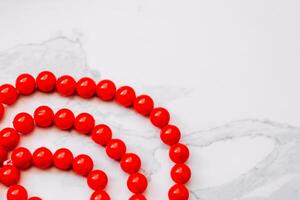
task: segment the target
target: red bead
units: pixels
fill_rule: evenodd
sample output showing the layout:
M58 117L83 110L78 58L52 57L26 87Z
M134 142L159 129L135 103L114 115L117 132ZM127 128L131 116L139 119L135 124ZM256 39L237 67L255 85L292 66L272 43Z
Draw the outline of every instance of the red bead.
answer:
M34 121L31 115L27 113L23 112L18 114L17 114L13 121L14 128L19 132L23 134L27 134L31 133L34 129Z
M84 98L90 98L94 96L96 91L96 84L91 78L85 77L83 78L82 78L78 81L76 86L76 90L79 96L83 97Z
M167 125L168 124L170 119L170 115L168 111L164 108L160 107L156 108L154 108L151 113L150 115L150 119L153 125L159 128L161 128Z
M160 137L163 142L168 145L172 145L178 143L180 139L181 135L180 131L176 126L172 125L168 125L162 128L160 133Z
M24 95L28 95L32 94L35 90L36 89L36 85L35 80L33 76L29 74L21 74L16 80L16 88L20 94Z
M14 166L20 169L26 169L30 167L32 162L32 155L30 151L26 148L22 147L19 147L12 152L11 157L12 162Z
M13 186L12 186L8 189L7 194L7 200L27 200L28 196L28 194L26 190L23 186L19 185L15 185Z
M0 135L0 145L5 148L5 149L10 150L14 149L18 144L20 139L20 136L16 130L12 128L5 128L1 130Z
M171 172L171 176L174 182L181 184L183 184L187 183L190 179L191 175L191 171L189 167L187 165L183 164L176 164L176 165L172 167Z
M125 143L122 140L118 139L113 139L109 141L106 147L106 152L109 157L115 160L120 160L122 157L126 152L126 147Z
M94 142L103 146L106 146L108 142L112 139L112 132L110 128L106 125L103 124L99 124L94 127L92 131L91 136Z
M58 79L56 83L56 89L59 94L63 96L69 96L73 95L76 89L76 82L73 77L72 77L68 75L64 75L59 78Z
M4 161L7 159L8 151L7 153L6 149L4 149L1 145L0 147L0 166L2 166Z
M56 126L60 129L65 130L71 129L73 127L75 119L75 117L72 111L68 109L63 108L58 111L57 112L54 117L54 122Z
M132 153L126 153L122 158L120 162L121 167L125 172L130 174L138 172L141 166L141 161L140 159L136 154Z
M88 175L93 168L94 165L92 159L87 155L81 154L83 155L78 155L73 161L73 168L74 172L80 175L84 176Z
M128 189L133 193L142 193L146 190L148 183L146 178L143 174L139 173L134 173L136 174L133 174L128 177L127 184Z
M32 197L27 200L43 200L41 198L37 197Z
M2 120L5 113L5 109L2 103L0 103L0 120Z
M110 198L108 194L104 191L97 191L95 192L91 195L90 200L110 200Z
M36 79L37 87L41 92L51 92L55 89L56 83L56 78L54 74L52 72L48 71L43 71L38 75Z
M145 196L142 194L135 194L128 199L130 200L147 200Z
M76 130L77 131L82 134L89 134L91 132L95 125L95 120L92 115L91 115L88 113L81 113L76 117L75 121L74 126Z
M87 178L87 182L90 188L97 191L98 190L102 190L106 187L108 180L107 176L103 171L99 170L95 170L90 172Z
M52 125L54 118L54 113L50 107L46 106L41 106L37 108L34 113L34 119L36 126L46 128L44 127L48 127Z
M132 106L135 100L136 96L135 92L132 87L126 86L121 86L116 92L116 101L120 104L126 107L128 107Z
M41 148L36 149L33 154L33 164L38 168L42 169L46 169L52 166L53 161L53 157L52 152L48 149L44 147L39 147Z
M171 187L168 193L169 199L172 200L188 200L189 198L189 192L185 186L181 184L175 184L175 185Z
M183 163L187 161L189 157L189 150L186 145L180 144L182 143L178 143L173 145L172 145L169 151L169 155L172 161L176 163Z
M11 105L15 103L17 99L18 96L17 91L15 87L9 84L5 84L1 86L0 87L0 103L6 104L7 105Z
M105 101L108 101L113 99L115 95L116 91L116 87L114 83L112 81L108 80L101 80L97 85L96 92L99 98Z
M149 115L153 109L154 105L154 103L151 97L147 95L141 95L137 97L134 102L134 107L135 111L145 116Z
M20 174L19 170L16 167L8 165L7 166L3 166L0 170L0 183L1 181L4 185L9 186L17 184L20 179Z
M63 170L67 170L71 168L73 163L73 155L71 151L65 148L61 148L56 151L53 156L53 163L56 168Z

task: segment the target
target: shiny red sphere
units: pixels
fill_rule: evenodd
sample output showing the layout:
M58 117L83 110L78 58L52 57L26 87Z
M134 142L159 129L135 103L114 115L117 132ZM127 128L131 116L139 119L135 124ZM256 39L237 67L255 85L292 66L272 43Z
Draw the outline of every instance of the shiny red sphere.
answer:
M1 130L0 135L0 145L5 148L5 149L10 150L14 149L18 144L20 140L20 136L18 132L15 129L11 128L5 128Z
M173 185L170 189L168 193L169 199L170 200L188 200L189 198L189 192L187 188L184 185L180 184L177 184Z
M42 169L46 169L52 166L53 160L53 156L52 152L48 149L44 147L39 147L41 148L36 149L33 154L33 164L38 168Z
M115 160L120 160L122 157L126 152L126 147L125 143L122 140L118 139L113 139L109 141L106 147L106 152L109 157Z
M150 115L150 119L153 125L159 128L161 128L167 125L168 124L170 119L170 115L168 111L164 108L160 107L156 108L154 108L151 113Z
M139 173L134 173L136 174L132 174L128 177L127 184L128 189L133 193L143 193L146 189L148 185L147 179L146 178L143 174Z
M106 146L108 142L112 139L112 132L110 128L107 125L103 124L98 124L100 125L96 125L93 129L91 135L92 140L96 143L103 146Z
M54 74L52 72L48 71L44 71L39 74L38 75L36 79L37 88L42 92L46 92L46 93L54 91L56 86L56 78Z
M17 114L14 119L13 122L14 128L19 132L23 134L27 134L31 133L34 129L35 125L34 126L34 121L33 117L29 114L24 112L20 112L22 113Z
M186 183L190 180L191 176L191 171L189 167L187 165L183 164L176 164L176 165L172 167L171 172L171 178L172 178L174 182L181 184L185 184Z
M179 142L181 135L180 131L176 126L172 125L168 125L166 126L165 126L161 129L160 136L161 139L165 144L170 145L170 146Z
M68 109L64 108L56 112L55 116L54 117L54 123L59 129L63 130L67 130L72 128L74 124L75 118L75 117L72 111Z
M36 85L35 80L33 76L29 74L21 74L21 75L17 77L15 85L18 92L23 95L28 95L32 94L35 90L36 89Z
M7 105L11 105L15 103L18 97L18 94L16 89L13 85L9 84L5 84L0 86L0 103L6 104Z
M5 113L5 109L2 103L0 103L0 120L4 119L3 118Z
M56 168L63 170L67 170L71 168L73 163L73 155L71 151L65 148L61 148L56 151L53 156L53 163Z
M101 170L94 170L89 173L87 178L87 182L90 188L96 191L101 190L102 190L106 187L108 180L107 175Z
M126 86L121 86L116 92L116 101L120 104L126 107L128 107L132 106L135 100L136 96L135 92L132 87Z
M43 200L41 198L37 197L32 197L27 200Z
M0 168L0 182L9 187L10 186L14 185L18 183L20 179L20 172L16 167L8 165L7 165Z
M34 112L34 119L36 126L45 128L51 126L53 123L54 117L54 113L52 109L50 107L46 106L39 106Z
M97 84L96 91L98 97L103 100L106 101L112 100L115 96L116 91L116 87L114 83L112 81L108 80L102 80Z
M74 78L68 75L64 75L64 76L59 77L56 82L56 89L59 94L63 96L70 96L74 94L76 90L76 82Z
M19 185L15 185L10 187L9 188L7 192L7 200L27 200L28 196L28 194L26 190L23 186Z
M32 162L32 155L30 151L26 148L22 147L20 147L12 151L11 158L13 165L19 169L27 169L31 166Z
M0 168L3 164L3 162L7 160L8 153L6 149L1 146L0 147Z
M81 113L75 118L75 122L74 124L75 130L82 134L89 134L91 132L95 125L95 120L91 114L87 113Z
M93 168L94 166L92 159L87 155L81 154L83 155L78 155L78 156L74 158L73 163L73 168L74 172L80 175L85 176L89 174Z
M81 97L86 98L90 98L94 96L96 91L96 83L91 78L85 77L83 78L82 78L77 82L76 87L77 94Z
M169 153L169 156L173 162L178 163L183 163L187 161L189 157L189 150L186 145L179 143L175 144L170 147Z
M154 105L154 103L151 97L147 95L141 95L137 97L134 102L134 108L136 112L142 115L147 116L150 114L153 109Z
M110 200L110 198L108 194L104 191L100 191L102 190L98 191L95 192L91 195L90 200Z
M142 194L135 194L128 199L130 200L147 200L145 196Z
M139 171L141 166L141 159L136 154L132 153L126 153L122 158L120 162L120 165L123 171L130 174L135 173Z

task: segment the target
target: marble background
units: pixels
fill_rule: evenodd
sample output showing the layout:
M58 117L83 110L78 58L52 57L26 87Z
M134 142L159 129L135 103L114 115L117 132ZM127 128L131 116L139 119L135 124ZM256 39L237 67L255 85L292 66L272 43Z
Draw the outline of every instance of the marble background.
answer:
M84 76L90 76L97 80L109 77L119 85L129 84L135 88L139 94L146 93L154 97L156 104L168 108L172 115L172 122L181 128L183 135L183 141L189 145L191 152L190 165L193 171L193 176L189 186L192 200L296 200L300 198L300 94L299 90L300 80L300 2L292 0L283 1L275 0L250 1L222 0L203 1L189 0L185 1L155 0L103 1L73 1L69 0L37 1L33 0L23 1L0 1L0 83L13 83L17 75L23 72L29 72L35 75L42 70L47 69L54 71L57 75L71 74L78 78ZM169 170L172 164L168 159L166 147L160 143L157 129L153 128L147 120L138 116L130 110L94 99L88 102L76 97L69 99L62 98L55 94L51 95L35 94L32 98L23 98L15 105L7 109L8 113L1 123L1 127L10 125L15 114L21 111L33 112L36 107L42 104L50 105L56 110L62 107L72 108L75 112L89 112L96 116L97 122L106 123L111 126L116 137L124 139L128 145L130 151L139 152L143 162L143 169L150 181L147 195L150 199L165 200L168 188L171 184ZM105 170L110 178L107 190L115 200L125 200L130 195L126 188L126 175L122 173L117 164L106 157L104 151L88 139L73 132L65 133L54 128L49 130L38 129L31 135L22 138L21 144L33 150L41 146L46 146L53 150L62 147L68 147L76 153L85 153L91 155L95 161L97 167ZM39 195L46 200L69 199L77 200L88 199L91 192L82 178L68 173L59 173L54 169L46 172L33 169L23 173L22 184L28 187L31 195ZM0 185L0 199L5 199L6 188Z

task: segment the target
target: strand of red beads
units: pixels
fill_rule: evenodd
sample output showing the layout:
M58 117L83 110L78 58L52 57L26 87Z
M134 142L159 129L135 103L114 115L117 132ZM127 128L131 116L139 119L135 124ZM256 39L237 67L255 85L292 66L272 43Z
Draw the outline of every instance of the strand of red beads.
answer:
M117 89L114 83L109 80L102 80L97 84L90 78L86 77L82 78L76 82L75 79L67 75L62 76L57 79L54 74L48 71L43 71L35 78L29 74L22 74L17 78L15 87L10 84L5 84L0 87L0 117L4 116L4 107L2 104L9 105L7 106L14 104L20 95L29 95L38 90L41 92L48 93L56 91L63 96L71 96L76 94L81 97L87 99L97 96L102 100L109 101L115 99L118 104L128 108L133 107L136 112L144 116L149 117L152 124L161 130L160 136L162 141L170 147L169 152L170 159L175 163L171 170L171 177L175 183L170 189L168 193L169 200L185 200L189 198L189 193L184 184L188 182L191 176L191 171L187 165L185 164L189 157L189 150L186 145L179 142L181 136L180 131L175 125L169 124L170 118L170 114L165 108L159 107L155 107L152 98L147 95L136 96L135 90L129 86L122 86Z

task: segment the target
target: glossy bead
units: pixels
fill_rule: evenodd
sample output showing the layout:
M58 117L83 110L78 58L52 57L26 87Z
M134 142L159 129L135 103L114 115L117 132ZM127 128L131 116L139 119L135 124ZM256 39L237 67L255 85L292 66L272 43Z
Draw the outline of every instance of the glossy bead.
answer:
M27 200L43 200L41 198L37 197L32 197Z
M160 107L156 108L154 108L151 113L150 115L150 119L153 125L159 128L161 128L167 125L168 124L170 119L170 115L168 111L164 108Z
M146 178L143 174L139 173L134 173L136 174L132 174L128 177L127 184L128 189L133 193L142 193L146 190L148 183Z
M19 132L23 134L27 134L31 133L34 129L35 125L34 124L34 120L30 114L23 112L16 115L13 121L14 128Z
M41 148L36 149L33 154L33 164L38 168L42 169L46 169L52 166L53 161L53 157L52 152L48 149L44 147L39 147Z
M175 184L175 185L171 187L168 193L169 199L170 200L188 200L189 198L189 192L185 186L181 184Z
M56 78L54 74L52 72L48 71L44 71L39 74L38 75L36 79L37 88L42 92L51 92L55 89L56 83Z
M56 83L56 89L59 94L63 96L70 96L74 94L76 89L76 82L74 78L68 75L64 75L59 78L58 79Z
M34 119L36 126L45 128L51 126L53 123L54 117L54 113L52 109L50 107L46 106L41 106L37 108L34 113Z
M87 182L90 188L96 191L101 190L102 190L106 187L108 180L107 176L103 171L99 170L95 170L90 172L87 178Z
M74 124L75 118L75 117L72 111L68 109L65 108L58 110L54 117L54 122L57 127L62 130L67 130L72 128Z
M141 95L137 97L134 102L134 108L136 112L142 115L146 116L150 114L153 109L154 105L154 103L151 97L147 95Z
M96 91L96 84L91 78L85 77L83 78L81 78L77 83L76 88L77 94L81 97L86 98L90 98L94 96Z
M80 175L84 176L88 175L93 168L94 165L92 159L87 155L81 154L83 155L78 155L78 156L74 158L73 163L73 168L74 172Z
M14 149L18 144L20 140L20 136L16 130L12 128L5 128L1 130L0 135L0 145L5 148L5 149L10 150Z
M0 86L0 103L2 103L7 105L11 105L15 103L17 99L18 96L17 91L15 87L9 84L5 84Z
M1 181L4 185L9 186L17 184L20 179L20 174L19 170L15 167L13 166L7 165L0 168L0 183Z
M106 101L112 100L114 98L116 91L116 87L114 83L112 81L108 80L102 80L97 84L96 91L98 97L103 100Z
M21 74L21 75L17 77L16 82L16 88L19 93L23 95L28 95L32 94L35 90L36 89L36 85L35 80L33 76L29 74Z
M187 165L183 164L176 164L176 165L172 167L171 172L171 177L175 183L183 184L187 183L190 179L191 175L191 171L189 167Z
M19 185L15 185L10 187L9 188L7 192L7 200L27 200L28 196L28 194L26 190L23 186Z
M106 146L108 142L112 139L112 132L110 128L107 125L103 124L99 124L94 127L92 131L91 136L94 142L100 145L105 146Z
M189 150L186 145L179 143L172 145L169 151L169 156L173 162L178 163L183 163L187 161L189 157Z
M61 148L56 151L53 156L53 163L56 168L63 170L67 170L71 168L73 163L73 155L71 151L65 148Z
M20 147L12 151L11 158L13 165L19 169L26 169L30 167L32 162L32 155L30 151L26 148L22 147Z
M89 134L91 132L95 125L95 120L91 114L87 113L81 113L76 117L75 121L74 126L76 130L77 131L82 134Z
M4 149L1 145L0 148L0 166L2 166L3 162L7 159L8 153L5 148Z
M125 143L122 140L118 139L113 139L109 141L106 147L106 152L109 157L115 160L120 160L122 157L126 152L126 147Z
M161 139L165 144L170 145L170 146L179 142L181 135L180 131L176 126L172 125L167 125L161 129L160 136Z
M138 172L141 166L141 161L139 157L136 154L132 153L126 153L122 158L120 162L120 165L121 167L125 172L130 174Z
M0 120L2 120L5 113L5 109L2 103L0 103Z
M116 101L120 104L126 107L128 107L132 106L135 100L136 96L135 92L132 87L126 86L121 86L116 92Z
M90 200L110 200L110 198L108 194L104 191L99 190L101 191L96 191L91 195Z
M145 196L142 194L135 194L128 199L130 200L147 200Z

